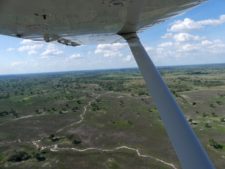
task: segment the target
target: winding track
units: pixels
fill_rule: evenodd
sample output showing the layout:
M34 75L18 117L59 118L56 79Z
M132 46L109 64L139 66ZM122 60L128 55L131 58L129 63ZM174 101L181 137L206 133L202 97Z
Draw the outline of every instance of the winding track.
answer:
M95 98L88 102L88 104L84 106L83 111L80 115L80 120L72 123L56 131L56 134L61 132L66 129L75 125L76 125L80 124L84 121L87 110L87 109L94 101L100 97L102 96L100 94L95 97Z
M145 158L149 158L156 161L160 162L174 169L177 169L175 165L171 163L165 161L161 159L154 157L150 155L141 154L139 150L137 149L126 146L121 146L111 149L92 148L81 149L73 148L58 148L57 144L56 146L55 144L53 148L50 148L50 151L54 152L65 151L72 150L70 151L83 152L91 151L95 150L93 151L109 152L115 152L119 150L125 149L126 150L135 151L139 158L140 157Z
M110 152L115 152L119 150L129 150L135 152L136 152L137 156L143 158L149 158L156 161L168 166L172 168L173 169L178 169L173 163L167 162L161 159L150 155L142 154L141 153L139 149L134 148L126 146L121 146L110 149L105 149L94 147L84 149L70 148L59 148L57 144L49 146L40 146L41 140L35 140L37 141L32 141L32 143L37 149L42 150L48 149L52 152L68 151L83 152L91 151ZM87 111L89 106L97 99L103 95L98 94L95 98L90 101L84 106L83 111L80 115L80 120L72 123L56 131L56 133L62 132L64 130L75 125L80 124L84 121L85 117Z

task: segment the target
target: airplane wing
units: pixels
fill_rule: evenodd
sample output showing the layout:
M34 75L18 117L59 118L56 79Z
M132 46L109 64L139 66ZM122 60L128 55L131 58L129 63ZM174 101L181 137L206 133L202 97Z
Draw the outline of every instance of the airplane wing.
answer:
M112 42L118 39L117 33L135 32L163 21L167 18L198 4L202 1L196 0L116 0L35 0L0 0L0 34L35 40L44 41L49 42L47 41L64 39L75 44L99 43L105 41ZM138 7L141 8L140 14L137 13ZM140 18L139 22L134 21L136 20Z

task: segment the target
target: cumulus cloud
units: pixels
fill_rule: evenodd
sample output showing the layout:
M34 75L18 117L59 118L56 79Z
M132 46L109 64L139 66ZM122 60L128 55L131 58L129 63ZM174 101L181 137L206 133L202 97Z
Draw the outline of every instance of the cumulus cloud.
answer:
M160 44L159 43L159 47L164 48L165 47L169 47L173 46L173 43L171 42L165 42ZM150 48L149 50L151 50ZM148 50L147 49L147 51L148 51Z
M16 49L12 48L8 48L7 52L8 51L11 51L16 50L20 52L24 52L29 55L34 55L34 54L38 55L42 58L49 58L51 56L55 56L63 54L63 51L58 48L55 44L46 44L45 42L41 42L35 41L25 39L20 42L20 46L17 48Z
M198 36L193 35L188 33L177 33L179 34L175 34L173 37L175 41L179 42L183 42L195 40L196 42L196 40L200 40L201 38Z
M202 37L188 33L184 33L186 32L182 33L178 33L174 34L172 33L168 33L161 37L164 39L172 39L177 42L183 42L192 41L196 41L204 39L204 37Z
M201 45L200 47L199 44L188 43L186 44L177 44L176 47L176 51L182 53L186 53L187 54L189 52L193 52L197 50L200 50L201 49Z
M41 53L42 58L48 58L52 56L57 56L63 54L63 51L59 49L53 44L48 44L47 48Z
M74 54L70 56L69 55L69 59L81 59L82 58L81 54L77 53L78 54Z
M209 19L197 21L195 21L189 18L185 18L184 20L179 20L177 21L173 24L172 25L169 29L169 31L174 32L186 32L191 30L198 29L202 28L206 26L215 26L220 25L225 23L225 15L221 15L218 19Z
M199 56L204 56L208 58L210 57L217 56L223 56L225 53L225 43L222 41L218 39L214 40L207 39L207 35L203 36L196 35L190 31L194 31L194 30L203 28L207 26L216 26L225 23L225 15L221 15L218 19L209 19L196 21L189 18L184 18L186 19L182 20L175 21L175 23L171 25L169 29L167 29L167 33L161 37L165 40L165 41L157 45L156 48L152 48L150 52L155 54L156 57L161 58L182 58L186 57L186 60L188 57Z
M113 44L100 44L96 47L95 54L99 54L104 56L105 57L112 57L119 56L119 57L123 56L122 52L121 51L125 46L126 48L126 44L124 43L115 43Z
M218 40L211 40L203 39L205 40L201 40L193 42L188 42L182 43L174 41L168 42L163 42L159 44L154 48L147 47L151 50L148 50L148 51L152 57L153 56L158 59L166 58L168 59L189 57L190 56L200 56L211 57L221 55L225 55L225 42L222 41L217 39Z
M122 60L125 62L131 62L133 60L133 56L129 55L128 55Z
M222 41L218 39L216 40L209 41L211 40L205 40L201 42L202 50L212 53L217 54L225 54L225 49L224 51L225 47L225 42Z
M200 43L205 46L212 45L213 42L208 40L204 40Z
M18 49L19 52L25 52L29 55L37 54L38 53L38 49L39 51L43 46L44 45L40 42L36 42L31 40L22 40L21 44L20 42L20 47Z

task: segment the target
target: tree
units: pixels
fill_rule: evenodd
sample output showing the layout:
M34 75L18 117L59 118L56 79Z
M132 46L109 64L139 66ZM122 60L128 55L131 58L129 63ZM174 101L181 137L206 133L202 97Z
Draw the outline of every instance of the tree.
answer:
M208 123L206 123L205 126L207 128L212 128L212 126Z
M9 157L8 161L13 162L19 162L29 160L31 157L29 154L23 151L19 151L21 152L16 152L16 153Z
M46 158L43 154L39 153L37 153L36 152L35 157L38 161L45 161L46 159Z
M19 116L17 112L13 109L11 109L10 114L12 114L14 117L18 118Z
M93 103L91 104L92 108L93 111L97 111L100 110L99 106L95 103Z
M225 122L225 118L224 117L220 119L222 121L220 122Z
M211 146L215 149L223 149L223 145L220 144L213 139L211 139L209 140L210 146Z
M77 100L77 103L80 104L82 103L81 100Z
M78 145L82 143L83 142L79 139L75 139L73 142L73 144Z
M0 117L4 117L10 114L8 113L10 112L5 111L1 111L3 112L0 112Z

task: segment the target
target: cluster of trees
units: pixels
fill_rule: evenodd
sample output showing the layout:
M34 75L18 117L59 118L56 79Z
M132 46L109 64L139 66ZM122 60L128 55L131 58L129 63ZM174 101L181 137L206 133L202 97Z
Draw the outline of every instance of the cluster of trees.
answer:
M211 146L215 149L221 150L225 147L223 145L218 143L218 142L213 139L211 139L209 140L210 146Z
M10 93L8 92L3 92L5 93L0 93L0 99L8 99L10 97Z
M13 162L20 162L28 160L31 158L31 154L30 156L27 152L23 151L18 151L20 152L17 152L9 157L8 160L8 161Z
M95 103L95 102L91 104L92 109L93 111L97 111L101 109L100 108L97 103Z
M82 140L78 137L70 136L66 137L70 140L71 140L72 144L77 145L81 144L82 142ZM52 133L49 137L49 139L53 142L57 142L63 139L65 139L65 137L59 137L53 134Z
M47 108L45 107L36 109L35 112L36 114L41 115L39 114L50 113L55 113L64 114L64 113L69 111L72 112L77 112L81 107L82 101L78 99L76 102L76 105L72 106L70 105L72 104L67 103L63 105L60 105L60 107L57 105L56 107L52 107L51 109L51 107Z
M206 123L205 126L207 128L212 128L212 125L210 123Z
M225 117L223 117L219 120L222 122L225 122Z
M16 118L20 117L19 116L19 115L15 110L11 109L10 111L5 111L7 110L0 112L0 117L5 117L11 115L15 117Z
M98 81L97 84L102 88L107 91L116 91L114 92L124 91L125 89L124 84L124 80L118 80L114 79L116 80L106 80Z
M211 87L220 86L224 85L224 82L219 80L201 80L197 79L199 80L193 79L195 80L192 80L193 85L197 86L206 87Z
M61 138L56 136L53 134L52 133L49 137L49 139L53 142L58 142Z
M6 161L13 162L21 162L26 161L30 159L34 158L38 161L44 161L46 160L45 153L41 152L30 154L24 151L17 151L19 152L15 152L13 155L9 156L8 160Z
M82 143L83 142L79 139L74 139L73 142L73 144L78 145Z
M185 83L175 83L173 82L168 85L171 90L175 93L180 92L188 91L192 90L192 86Z

